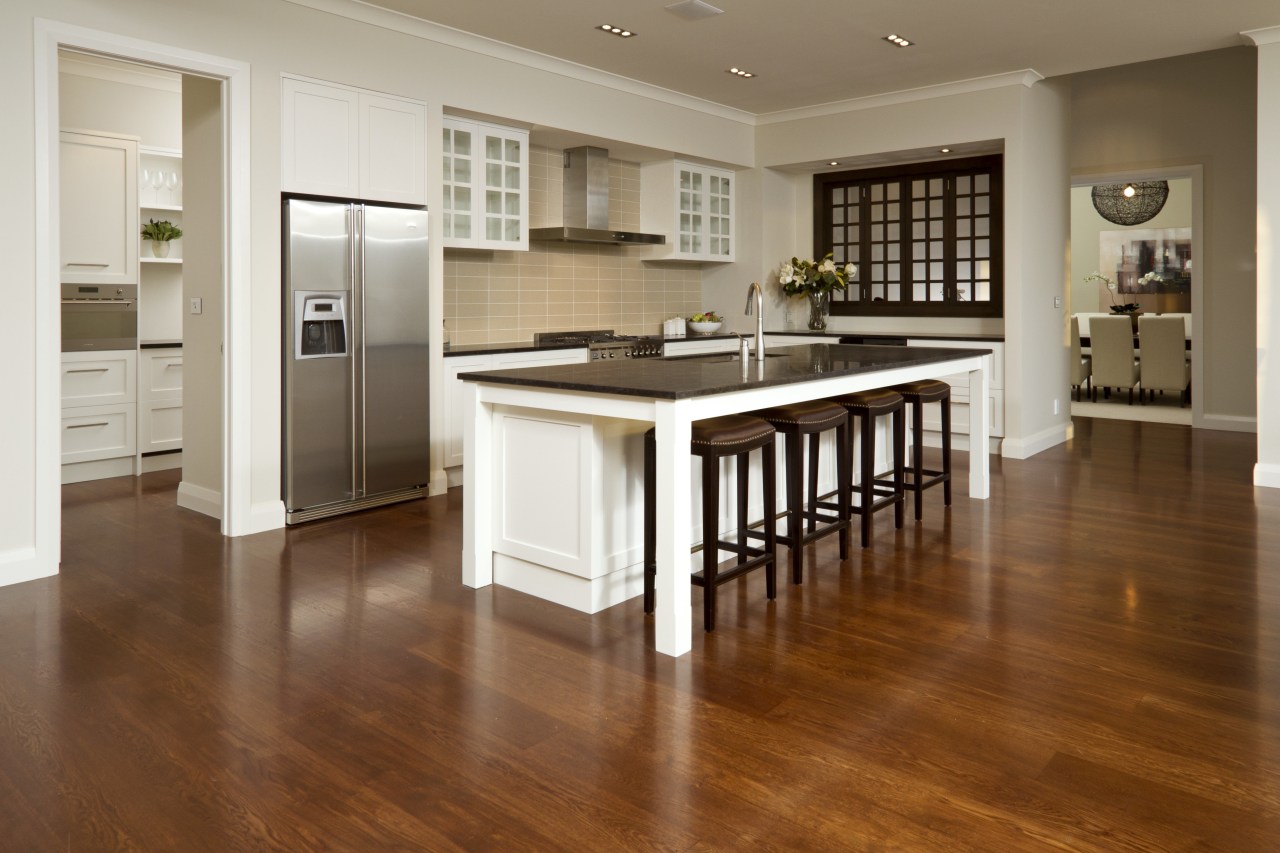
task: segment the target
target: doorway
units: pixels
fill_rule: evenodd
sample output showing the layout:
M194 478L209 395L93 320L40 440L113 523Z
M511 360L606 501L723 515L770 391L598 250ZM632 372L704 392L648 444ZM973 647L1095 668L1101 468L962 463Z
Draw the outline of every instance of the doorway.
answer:
M216 505L223 535L236 535L282 526L283 514L260 513L257 522L252 517L247 469L249 461L249 343L247 339L249 299L248 66L239 62L45 20L37 20L35 46L37 261L36 291L37 459L35 576L56 574L60 560L61 512L61 400L59 376L61 349L59 301L61 260L59 178L60 87L59 82L59 52L64 50L156 67L213 81L222 101L216 126L220 154L213 171L224 206L216 218L224 224L216 247L216 298L222 305L215 362L221 380L208 389L219 402L220 433L215 451L222 484Z
M1127 392L1106 394L1099 390L1096 403L1085 394L1070 406L1073 417L1096 417L1200 426L1203 419L1204 375L1202 359L1203 295L1201 283L1208 280L1213 261L1203 255L1201 167L1191 166L1155 170L1084 175L1072 179L1070 276L1071 313L1078 321L1085 355L1090 353L1090 318L1111 315L1113 305L1135 305L1138 316L1175 316L1183 321L1190 372L1190 405L1183 405L1179 394L1166 391L1142 403L1138 394L1130 406ZM1158 213L1147 220L1129 225L1105 219L1093 201L1093 187L1118 186L1143 182L1165 182L1169 193ZM1135 356L1141 358L1141 340L1135 331Z

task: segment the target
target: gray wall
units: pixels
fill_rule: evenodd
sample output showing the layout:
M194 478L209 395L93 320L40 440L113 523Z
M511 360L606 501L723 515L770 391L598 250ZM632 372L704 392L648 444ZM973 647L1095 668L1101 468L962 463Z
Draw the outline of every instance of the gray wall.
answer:
M1256 103L1257 55L1253 47L1239 47L1070 75L1072 120L1070 157L1072 173L1078 175L1200 164L1203 168L1204 259L1195 258L1197 284L1204 288L1202 349L1205 375L1202 392L1206 416L1252 418L1256 410Z

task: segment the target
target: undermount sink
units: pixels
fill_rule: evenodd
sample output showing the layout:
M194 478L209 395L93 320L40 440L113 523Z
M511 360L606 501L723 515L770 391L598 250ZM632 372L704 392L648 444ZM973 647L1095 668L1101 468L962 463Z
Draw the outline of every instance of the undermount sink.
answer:
M706 363L724 363L740 361L740 356L735 353L727 352L725 353L706 353L670 356L664 356L663 360L699 361ZM776 353L766 352L764 357L786 357L786 353ZM749 360L754 361L756 356L752 355Z

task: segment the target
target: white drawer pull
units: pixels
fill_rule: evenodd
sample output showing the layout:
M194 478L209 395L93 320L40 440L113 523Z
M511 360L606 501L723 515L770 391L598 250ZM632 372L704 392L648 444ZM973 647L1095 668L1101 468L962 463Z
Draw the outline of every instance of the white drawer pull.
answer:
M174 361L176 362L171 362L165 365L165 369L181 367L183 362L179 361Z
M66 262L64 266L73 266L90 267L105 268L111 265L108 263L78 262Z
M65 371L70 374L75 373L107 372L110 368L103 367L101 368L96 368L74 369Z
M66 426L67 429L77 429L95 427L105 427L111 425L107 422L101 422L99 423L75 424Z

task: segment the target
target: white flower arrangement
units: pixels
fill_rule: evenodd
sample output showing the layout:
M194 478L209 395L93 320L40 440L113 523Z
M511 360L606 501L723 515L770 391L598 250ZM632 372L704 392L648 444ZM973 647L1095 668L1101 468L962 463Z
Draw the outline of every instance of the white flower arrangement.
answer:
M1115 295L1118 290L1117 282L1096 270L1083 278L1084 282L1097 281L1102 282L1110 292L1111 304L1111 312L1119 314L1127 314L1137 312L1141 306L1137 303L1116 304Z
M828 293L833 290L844 290L847 286L849 279L857 275L857 265L849 263L840 268L832 261L833 255L829 253L820 261L799 259L794 257L782 263L777 273L779 282L785 292L790 295L806 295L812 293Z

